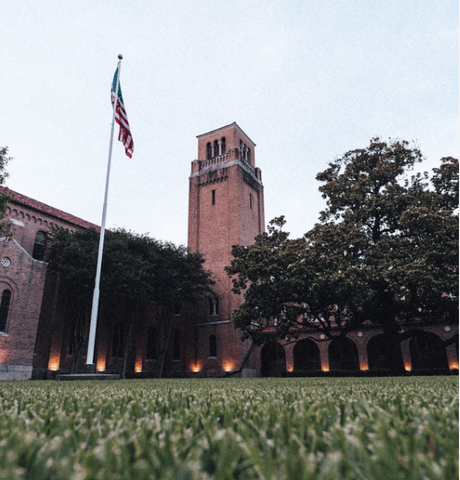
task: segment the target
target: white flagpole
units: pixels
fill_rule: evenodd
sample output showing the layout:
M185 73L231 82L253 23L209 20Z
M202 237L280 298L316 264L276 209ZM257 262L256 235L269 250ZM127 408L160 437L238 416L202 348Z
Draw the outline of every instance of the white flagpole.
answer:
M118 95L120 80L120 75L122 55L118 55L119 61L117 65L117 77L115 95L115 100L113 108L112 123L111 129L107 170L105 192L102 217L96 273L94 290L93 295L92 309L86 362L85 369L88 373L95 373L95 368L94 357L97 323L99 300L99 292L103 249L104 243L108 196L109 183L110 177L112 151L116 109L118 100Z

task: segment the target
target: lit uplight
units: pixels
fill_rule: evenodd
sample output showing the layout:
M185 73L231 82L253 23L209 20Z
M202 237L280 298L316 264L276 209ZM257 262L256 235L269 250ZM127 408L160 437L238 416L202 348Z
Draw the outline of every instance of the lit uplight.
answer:
M287 372L293 372L294 369L292 365L288 365L287 368Z
M96 368L98 372L104 372L105 370L105 366L106 366L105 362L105 358L100 358L102 359L98 359L97 363Z
M52 371L58 371L59 369L59 357L53 357L49 359L48 369Z
M364 364L360 364L360 370L363 371L368 371L369 369L368 365L363 363Z
M193 364L191 367L192 372L196 373L200 372L201 369L199 365L197 364Z
M452 370L458 370L459 368L459 363L456 361L449 363L449 368Z
M413 369L412 368L411 364L405 364L405 369L408 373L409 372Z
M228 362L224 364L223 363L223 368L225 372L229 372L233 370L233 364L229 362Z
M135 368L135 372L137 373L141 373L142 371L142 362L143 361L139 360L137 362L136 360Z
M322 366L321 370L324 372L329 372L329 366Z

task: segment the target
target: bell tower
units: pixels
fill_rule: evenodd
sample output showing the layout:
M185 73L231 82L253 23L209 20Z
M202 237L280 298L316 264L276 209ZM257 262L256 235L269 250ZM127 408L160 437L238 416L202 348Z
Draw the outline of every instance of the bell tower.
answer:
M264 231L264 209L263 188L260 169L255 166L255 144L235 122L226 126L198 136L198 159L192 162L192 170L189 180L188 246L193 251L201 253L205 259L205 268L211 271L216 282L214 289L217 297L208 299L207 314L197 323L197 362L202 362L202 368L207 370L210 374L220 374L224 371L239 369L246 349L231 323L231 312L241 304L241 297L231 293L231 282L224 269L232 261L231 250L233 245L249 245L253 243L256 236Z

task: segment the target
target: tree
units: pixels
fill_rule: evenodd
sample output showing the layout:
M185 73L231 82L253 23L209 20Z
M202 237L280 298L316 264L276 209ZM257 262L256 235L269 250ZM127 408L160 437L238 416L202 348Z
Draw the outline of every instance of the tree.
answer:
M352 316L349 309L350 299L353 293L359 291L359 284L356 278L345 278L344 273L338 268L337 259L324 254L307 242L306 238L289 239L289 233L282 230L285 223L284 217L277 217L268 224L268 232L257 236L253 245L245 247L241 246L233 246L232 253L234 258L226 271L232 278L234 294L244 293L244 302L239 309L233 312L233 325L241 331L243 339L251 339L259 345L277 338L283 339L298 338L299 333L314 330L321 330L330 339L337 339L344 336L362 321L360 314ZM329 231L332 240L337 241L341 238L337 232ZM348 248L347 255L352 256L356 249Z
M133 342L134 332L148 307L155 306L158 330L162 331L159 360L159 376L163 373L164 359L170 336L172 315L186 302L192 303L209 291L212 284L210 273L203 269L204 260L199 254L191 253L184 247L158 241L146 236L120 229L113 231L108 231L105 238L100 287L100 316L125 319L121 342L124 346L122 376L125 376L128 358ZM74 349L74 369L83 354L87 344L99 238L99 234L93 230L79 230L73 233L58 227L51 233L50 269L60 275L69 324L72 325Z
M8 229L9 224L7 222L1 221L6 215L6 211L10 201L12 200L12 196L7 188L3 188L0 192L0 236L3 236ZM13 159L8 156L8 147L0 148L0 185L4 185L5 181L8 176L6 169L7 163Z
M399 343L410 334L401 330L403 323L418 321L456 321L458 305L449 294L458 294L458 161L451 158L441 160L441 167L436 169L430 185L427 174L407 175L422 158L421 152L404 141L383 141L374 137L367 148L351 151L329 164L329 168L316 176L323 184L320 188L328 206L320 215L320 222L300 240L289 240L286 233L279 231L285 221L276 218L269 228L269 233L258 237L252 247L235 247L233 252L235 257L227 272L233 276L234 292L244 291L245 302L234 316L235 325L242 330L243 337L250 337L259 342L275 337L283 338L306 328L319 328L330 338L343 336L365 322L382 325L392 372L399 373L405 371Z

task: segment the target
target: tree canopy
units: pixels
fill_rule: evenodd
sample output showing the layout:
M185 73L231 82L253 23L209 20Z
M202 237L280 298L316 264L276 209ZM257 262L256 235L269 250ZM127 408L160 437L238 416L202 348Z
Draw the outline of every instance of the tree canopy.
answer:
M414 166L423 160L421 152L404 141L383 141L374 137L367 148L351 151L330 163L327 169L316 176L327 205L314 228L301 239L291 240L282 229L284 222L282 217L271 222L268 232L258 237L251 247L233 247L234 260L227 271L233 278L234 292L244 292L244 303L234 315L235 326L241 329L243 338L252 338L257 342L294 335L307 328L321 329L330 339L343 336L365 322L382 325L393 373L404 369L399 344L403 338L402 325L407 322L456 321L458 307L458 273L458 159L442 158L430 181L428 174L413 173Z
M186 247L160 241L122 229L106 232L104 246L100 286L100 315L122 312L127 324L126 335L130 336L125 343L127 347L126 356L131 342L135 316L141 312L145 305L154 305L157 312L157 322L163 336L163 344L160 350L164 355L169 337L171 316L180 309L184 303L194 303L211 289L213 282L210 273L203 268L204 259L199 254L190 252ZM78 334L74 340L79 343L75 348L82 351L86 344L96 269L99 235L95 230L78 230L72 233L62 228L55 228L51 234L51 248L49 254L50 270L60 274L63 293L67 292L68 310L79 318L74 327Z
M6 187L0 194L0 237L6 232L8 228L8 224L3 221L1 221L5 216L8 205L12 198L11 194ZM0 185L4 185L5 181L8 176L6 169L7 163L13 159L8 156L8 147L0 148Z

